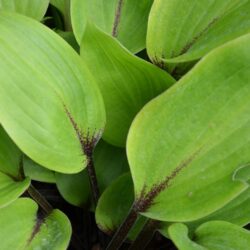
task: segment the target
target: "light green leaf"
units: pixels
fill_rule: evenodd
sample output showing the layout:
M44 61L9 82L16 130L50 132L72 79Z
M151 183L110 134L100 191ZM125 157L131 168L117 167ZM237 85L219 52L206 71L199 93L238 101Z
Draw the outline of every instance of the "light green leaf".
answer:
M1 250L24 250L45 249L62 250L67 249L70 240L71 232L71 226L67 217L60 211L56 209L52 211L49 215L45 217L39 214L37 204L33 200L26 198L20 198L8 206L0 210L0 224L5 226L0 227Z
M33 160L43 166L52 170L65 173L77 173L86 167L91 152L102 133L105 121L105 114L103 102L100 92L87 68L75 51L61 38L43 25L28 18L20 15L1 12L0 19L0 120L4 128L21 150Z
M213 51L202 60L186 75L170 89L146 105L135 119L130 130L127 143L127 153L135 188L136 199L139 212L151 218L166 221L189 221L201 218L220 208L248 188L247 182L235 179L234 173L237 169L250 161L250 118L248 114L250 110L250 35L246 35L227 44Z
M24 158L23 167L24 171L24 175L29 177L31 179L37 181L51 183L55 183L55 173L52 171L48 169L41 166L29 158L25 156Z
M170 63L177 63L195 60L200 58L213 49L233 39L250 32L250 0L199 0L201 1L191 0L188 1L184 0L155 0L150 13L147 37L147 50L152 61L160 65Z
M118 229L127 215L129 210L132 205L134 200L133 185L132 179L130 173L126 173L115 180L104 192L101 196L98 202L95 215L96 217L96 222L99 228L104 232L111 235ZM130 239L134 240L142 228L146 221L145 217L140 216L128 236Z
M145 48L146 33L147 27L148 16L153 0L111 0L107 1L103 0L71 0L71 11L73 31L79 44L81 43L88 19L89 20L96 24L103 31L115 37L128 49L132 52L135 53Z
M40 21L43 17L45 14L49 4L49 0L0 0L0 10L15 12L25 15Z
M147 102L165 90L174 83L174 79L170 75L151 64L133 55L119 44L115 39L99 30L94 25L89 24L86 29L81 46L81 55L83 59L87 64L89 68L96 78L98 84L103 95L107 114L107 122L103 137L108 142L117 146L125 146L128 130L134 117Z
M30 178L24 178L22 174L22 153L11 140L6 133L0 125L0 208L5 206L17 199L30 185Z
M119 176L129 170L125 149L118 148L108 144L101 140L96 147L94 153L94 164L98 181L100 192L103 192L110 184L114 180ZM59 191L64 198L70 203L76 206L80 206L80 207L88 205L91 199L91 195L88 176L86 169L78 174L70 175L56 173L56 183Z

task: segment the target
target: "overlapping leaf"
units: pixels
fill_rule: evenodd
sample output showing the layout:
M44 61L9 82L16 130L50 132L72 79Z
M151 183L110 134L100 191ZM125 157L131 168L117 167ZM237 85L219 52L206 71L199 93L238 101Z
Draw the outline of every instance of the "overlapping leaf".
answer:
M102 30L115 37L128 49L133 52L137 52L145 48L146 33L147 27L148 16L153 0L111 0L107 1L103 0L71 0L71 12L73 29L76 37L80 45L88 19L93 22Z
M60 12L63 17L64 25L65 30L70 31L72 30L71 23L70 10L70 6L71 0L50 0L50 4L57 8Z
M42 182L51 183L55 183L55 172L41 166L29 158L25 156L24 155L23 162L23 167L24 175L30 178L30 179Z
M199 220L188 223L187 224L189 228L190 231L193 230L203 223L214 220L220 220L227 221L240 226L244 226L248 224L250 221L250 188L246 190L237 197L231 201L222 208L207 216Z
M222 44L235 38L250 32L250 0L219 0L204 0L198 1L192 0L188 1L182 0L155 0L150 14L147 38L147 48L150 58L156 63L161 65L165 63L176 63L189 61L197 59L203 56L211 50Z
M71 235L71 227L68 219L60 210L53 210L49 215L45 216L39 213L37 204L33 200L26 198L21 198L4 208L0 209L0 224L2 225L0 228L1 250L20 249L32 250L35 249L49 249L58 250L67 249Z
M92 73L94 74L103 96L107 114L107 122L103 137L108 142L117 146L124 146L126 139L128 130L134 117L145 104L153 98L165 90L174 83L174 79L170 75L151 64L133 55L121 46L115 39L99 30L94 25L89 24L86 29L81 46L81 55L83 59L87 64Z
M124 149L118 148L108 144L101 140L98 144L94 152L94 164L100 190L102 192L119 176L129 170L126 154ZM63 174L56 173L56 183L59 191L64 198L70 203L74 205L82 207L90 204L91 199L91 195L88 176L86 170L79 173L71 175Z
M174 86L144 107L134 121L128 136L127 147L128 158L134 183L138 210L148 217L165 221L190 221L205 216L218 209L247 189L248 185L245 180L239 181L245 176L240 176L241 170L248 179L250 168L244 165L250 161L250 121L249 117L250 107L250 35L246 35L227 44L215 50L208 55Z
M201 225L195 232L193 237L193 241L189 238L188 233L188 228L183 224L174 224L170 226L168 232L171 238L177 246L179 250L229 250L245 250L250 243L250 233L249 231L238 226L227 222L221 221L211 221Z
M49 0L0 0L0 10L15 12L34 18L34 19L41 20L43 17L44 16L49 4Z
M126 173L115 180L104 192L100 198L97 206L95 215L98 226L102 231L108 234L112 235L119 227L127 216L129 210L133 203L134 199L133 188L133 184L130 173ZM134 226L130 232L128 236L130 239L134 240L142 228L146 221L146 217L139 217Z
M1 12L0 19L0 121L7 132L23 152L36 162L50 169L66 173L75 173L85 168L88 162L88 158L101 135L105 121L104 105L98 88L82 60L70 46L51 30L29 18L15 14Z
M22 154L20 150L16 146L8 136L0 125L0 208L7 205L15 200L29 187L30 183L30 178L25 178L22 174Z

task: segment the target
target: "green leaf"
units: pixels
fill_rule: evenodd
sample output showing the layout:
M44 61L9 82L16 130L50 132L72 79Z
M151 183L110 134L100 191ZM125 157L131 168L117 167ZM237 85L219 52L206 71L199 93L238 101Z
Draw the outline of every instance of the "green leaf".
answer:
M51 212L48 216L44 216L39 213L37 204L33 200L26 198L20 198L8 206L0 210L0 224L5 226L0 227L1 243L1 250L20 249L32 250L35 249L47 249L60 250L67 249L70 240L71 232L71 226L67 217L60 211L56 209Z
M136 199L139 212L148 217L164 221L189 221L201 218L220 208L248 188L247 182L235 179L234 171L250 161L250 122L248 114L250 110L250 35L246 35L227 44L211 52L174 86L145 106L135 119L130 130L127 143L127 153L135 188Z
M173 223L169 228L164 230L160 230L160 233L169 238L170 237L171 239L178 248L180 250L208 250L208 249L204 247L199 245L195 242L190 239L188 233L188 229L186 225L179 223Z
M128 212L132 205L134 200L133 185L132 179L130 173L126 173L115 180L104 192L101 196L98 202L95 215L96 217L96 222L99 228L104 232L110 235L112 235L119 227L128 214ZM128 238L134 240L142 228L146 221L145 217L140 216L128 236Z
M199 227L196 231L194 236L196 242L204 247L209 250L245 250L250 244L250 233L249 231L238 226L227 222L219 221L212 221L204 224Z
M108 144L101 140L96 147L93 155L94 159L94 164L98 181L98 183L101 193L110 185L110 183L114 180L119 176L125 172L129 170L125 149L118 148ZM91 199L91 195L88 176L86 169L78 174L70 175L56 173L56 183L59 191L64 198L70 203L76 206L80 206L81 207L88 204Z
M55 173L52 171L48 169L41 166L29 158L25 156L24 159L23 167L24 169L24 175L29 177L31 179L37 181L51 183L55 183Z
M5 206L17 199L30 185L30 179L22 177L22 154L20 150L16 146L8 136L0 125L0 208Z
M56 30L57 34L58 34L69 44L70 44L73 49L78 53L80 52L80 48L74 36L73 32L65 32L60 30Z
M88 19L89 20L99 27L103 31L115 37L128 49L132 52L135 53L145 48L146 33L148 17L153 0L142 0L138 1L132 0L111 0L107 1L101 0L71 0L71 11L73 31L79 44L81 44Z
M30 180L29 178L23 179L25 180L16 181L12 178L7 175L0 172L0 208L4 207L10 203L14 201L26 191L30 184Z
M20 166L22 158L22 153L10 138L0 124L0 171L14 178L19 178L20 176Z
M28 16L35 19L40 21L42 19L46 12L49 4L49 0L0 0L0 10L15 12L19 13L23 15Z
M174 83L174 79L170 75L151 64L133 55L119 44L115 39L101 31L93 25L89 24L86 29L81 46L81 55L83 59L87 64L90 70L94 74L103 96L107 114L107 122L103 137L103 139L112 144L118 146L125 146L126 139L129 128L134 117L147 102L165 90Z
M249 188L243 192L238 196L223 207L222 208L207 216L198 220L187 223L186 223L189 228L190 231L192 231L198 227L200 225L208 221L217 220L221 220L233 223L234 224L241 226L243 226L247 225L250 221L250 188Z
M147 50L152 61L161 65L165 63L177 63L195 60L200 58L213 49L231 40L250 32L250 0L222 0L218 1L214 0L208 1L204 0L200 1L190 0L189 1L183 0L156 0L153 5L150 13L147 37Z
M188 229L185 224L177 223L173 224L168 228L168 233L175 244L179 250L229 250L245 250L250 243L250 233L249 231L238 226L224 221L211 221L201 225L195 232L193 236L193 241L189 238L188 233ZM161 232L164 235L166 235L167 231Z
M0 19L0 33L1 39L0 52L0 121L4 128L21 150L33 160L43 166L52 170L65 173L77 173L86 167L88 160L96 143L101 136L105 121L105 112L102 97L91 75L79 56L63 39L41 24L26 17L15 14L1 12Z

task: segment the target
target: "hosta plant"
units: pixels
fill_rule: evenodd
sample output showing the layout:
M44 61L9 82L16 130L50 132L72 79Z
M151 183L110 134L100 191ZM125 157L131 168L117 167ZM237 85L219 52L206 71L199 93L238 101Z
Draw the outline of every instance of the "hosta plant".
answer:
M0 0L0 243L0 250L48 249L53 250L76 249L131 249L228 250L247 250L250 244L250 234L248 230L250 219L250 0L95 0Z

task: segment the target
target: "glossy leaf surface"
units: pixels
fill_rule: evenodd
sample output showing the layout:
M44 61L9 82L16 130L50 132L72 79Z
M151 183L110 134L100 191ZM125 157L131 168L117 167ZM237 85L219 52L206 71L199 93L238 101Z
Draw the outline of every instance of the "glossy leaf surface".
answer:
M6 131L24 153L41 165L50 169L66 173L75 173L85 168L87 164L87 159L101 135L105 121L105 112L101 95L91 75L82 60L70 46L51 30L29 18L20 15L1 12L0 19L0 33L1 37L0 52L0 120Z
M80 45L86 26L88 20L89 20L97 25L103 31L117 38L126 48L135 53L145 48L146 33L147 27L148 16L153 0L111 0L107 1L103 0L71 0L71 11L73 30Z
M127 143L128 158L135 187L136 197L141 212L148 217L165 221L190 221L205 216L218 209L247 189L248 185L246 178L249 178L249 167L241 168L250 162L250 147L249 143L250 137L250 122L249 118L250 106L250 36L249 34L211 52L174 86L145 106L135 119L130 130ZM239 174L244 170L245 179Z
M107 122L103 137L108 142L117 146L125 146L128 130L134 117L145 104L153 98L161 93L174 83L174 79L170 75L151 64L133 55L125 49L112 37L104 33L93 25L89 24L84 35L81 46L81 55L83 59L87 64L89 68L96 78L104 99L107 116Z

